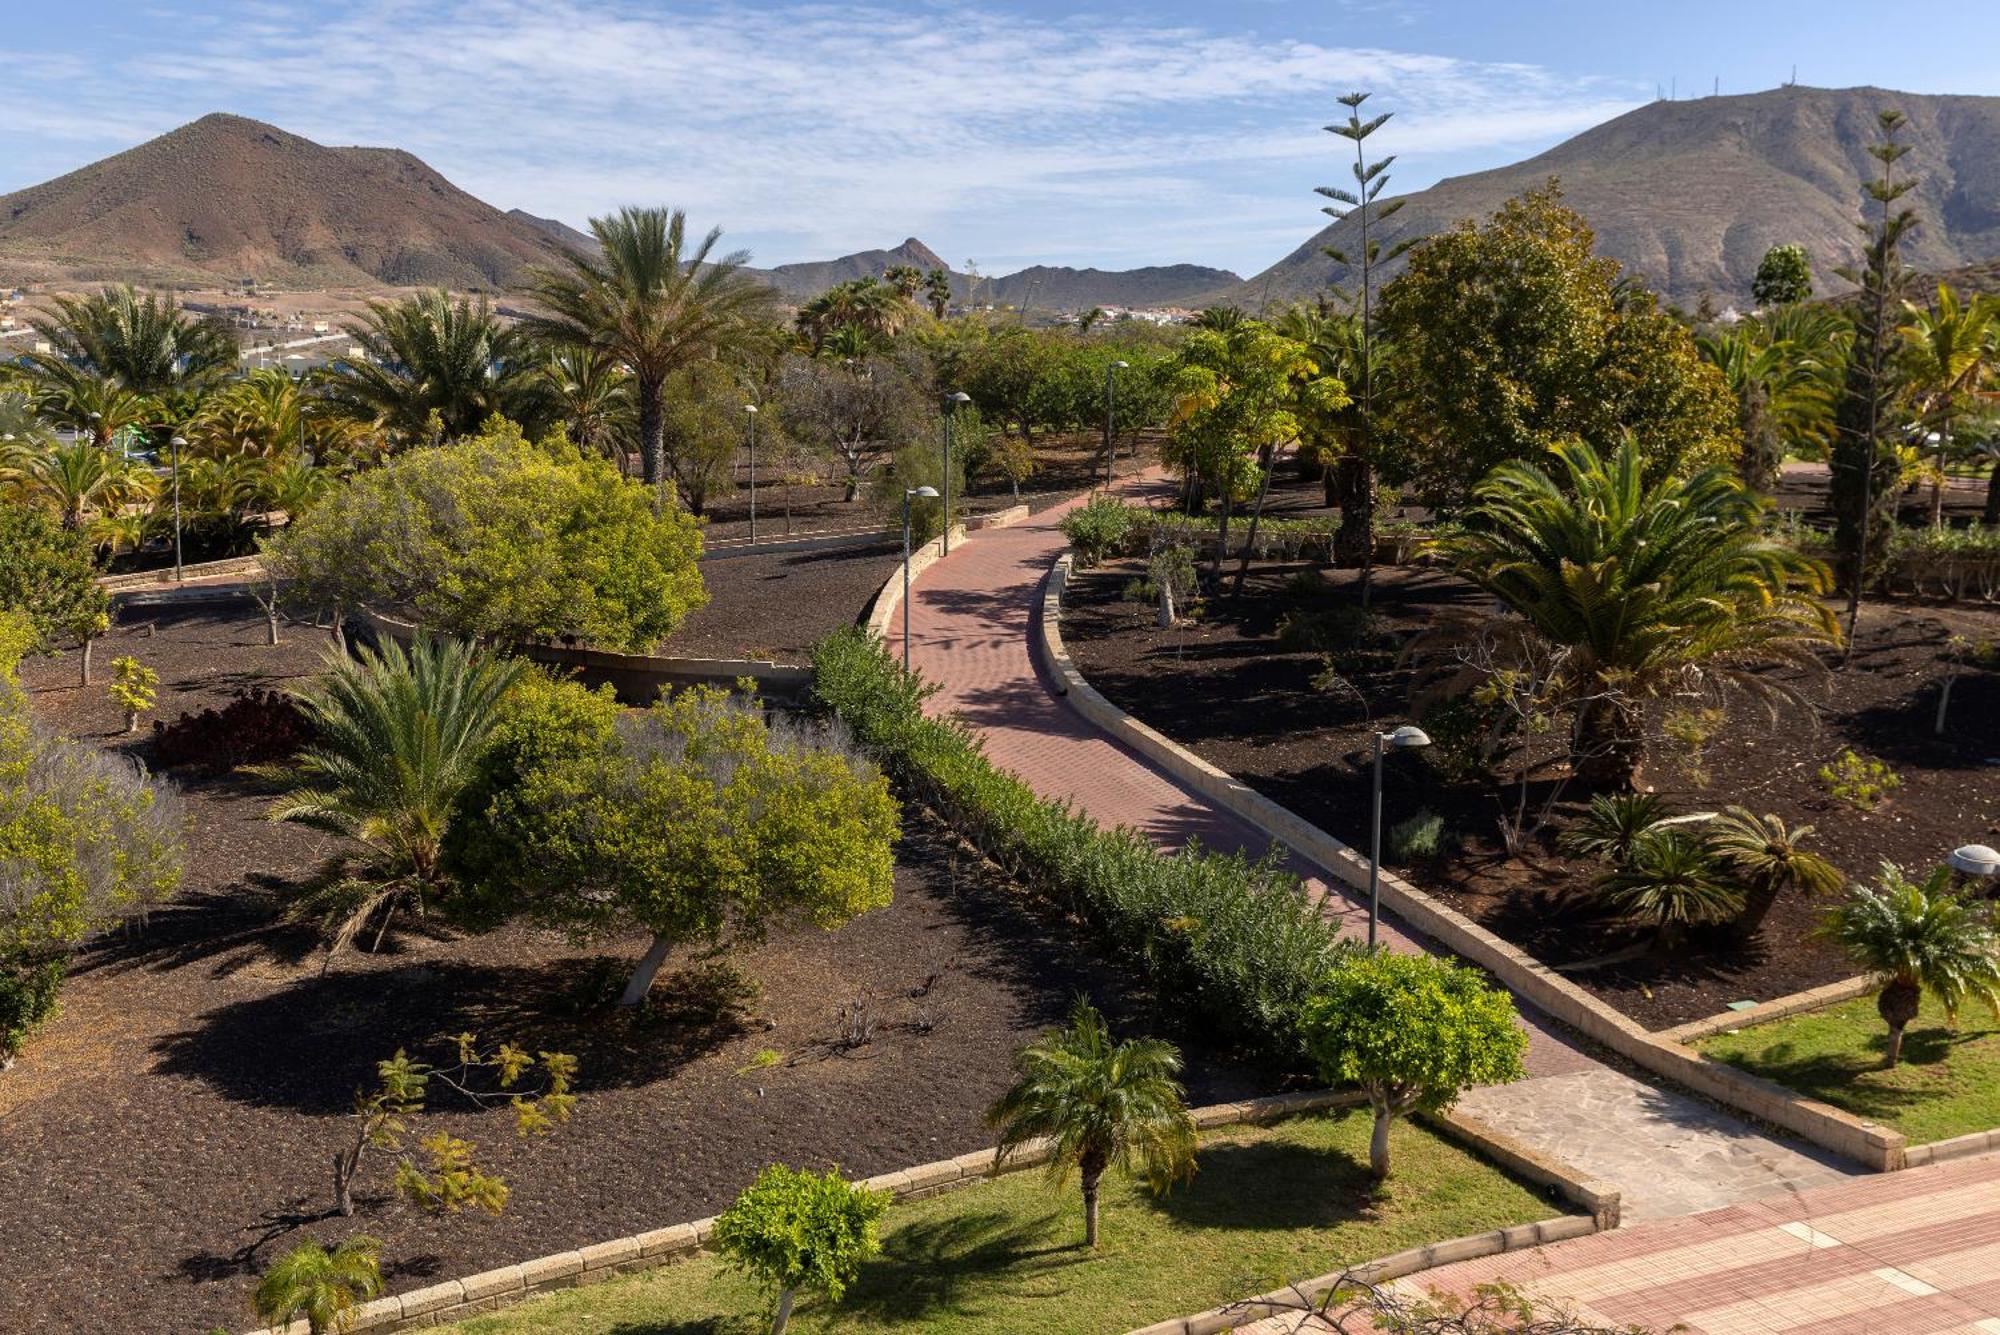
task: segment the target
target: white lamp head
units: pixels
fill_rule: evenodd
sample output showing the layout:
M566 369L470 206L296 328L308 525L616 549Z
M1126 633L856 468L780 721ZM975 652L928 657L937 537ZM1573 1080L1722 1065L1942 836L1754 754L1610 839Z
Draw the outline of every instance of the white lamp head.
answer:
M2000 876L2000 852L1989 846L1977 844L1969 844L1955 849L1948 855L1947 862L1954 870L1971 876L1988 877Z
M938 498L939 492L934 488L926 485L906 491L907 496L922 498Z
M756 415L760 410L755 404L746 404L742 406L746 414Z
M1129 369L1129 363L1124 360L1116 360L1110 363L1110 368L1114 370Z
M1402 725L1385 735L1384 740L1386 746L1395 749L1411 749L1424 747L1431 744L1431 739L1423 730L1412 725Z

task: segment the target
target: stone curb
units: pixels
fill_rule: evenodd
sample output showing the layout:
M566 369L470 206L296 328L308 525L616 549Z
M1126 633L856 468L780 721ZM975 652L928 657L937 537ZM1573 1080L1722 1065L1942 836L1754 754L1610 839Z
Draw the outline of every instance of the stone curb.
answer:
M161 570L150 570L97 577L97 584L107 592L123 592L159 586L163 591L179 588L180 582L173 580L171 567ZM182 572L185 580L252 574L260 570L258 557L250 556L182 566Z
M1872 976L1861 975L1815 988L1775 998L1738 1011L1726 1011L1654 1033L1658 1039L1687 1044L1724 1032L1752 1027L1851 1000L1874 991L1879 981Z
M713 1216L565 1251L374 1301L358 1309L350 1331L393 1331L444 1324L512 1303L530 1295L599 1282L617 1275L667 1264L693 1255L705 1247L716 1223ZM989 1148L864 1179L859 1185L891 1193L899 1202L923 1199L995 1176L1036 1168L1048 1162L1053 1146L1044 1140L1027 1143L1000 1161L997 1150ZM1270 1122L1292 1116L1354 1106L1364 1101L1356 1091L1319 1090L1282 1094L1192 1110L1198 1126L1213 1127ZM303 1321L290 1326L256 1331L251 1335L307 1335Z
M1909 1147L1905 1150L1905 1166L1911 1167L1980 1155L1992 1151L2000 1151L2000 1129L1970 1133L1945 1140Z
M901 633L890 625L901 604L902 592L902 572L900 564L878 590L871 601L865 624L872 634L886 642L893 640ZM1030 506L1021 504L1001 510L968 517L951 529L951 542L961 544L969 533L1016 526L1031 517ZM942 558L940 540L933 539L912 551L910 566L910 578L912 591L922 574Z
M1903 1168L1907 1138L1900 1132L1799 1095L1771 1081L1738 1070L1649 1031L1501 938L1385 870L1380 876L1380 896L1385 909L1417 933L1486 970L1531 1005L1652 1072L1879 1172ZM1037 643L1067 701L1085 718L1182 783L1250 823L1274 841L1313 862L1354 889L1367 886L1367 860L1335 838L1117 708L1084 679L1063 647L1060 625L1061 603L1074 559L1067 552L1055 560L1045 583Z

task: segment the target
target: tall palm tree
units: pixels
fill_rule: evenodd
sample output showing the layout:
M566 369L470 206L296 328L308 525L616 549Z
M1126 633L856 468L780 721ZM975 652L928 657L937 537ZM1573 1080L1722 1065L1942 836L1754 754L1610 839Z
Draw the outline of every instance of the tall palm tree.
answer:
M564 268L535 270L528 290L547 312L524 321L526 332L547 342L596 349L619 361L633 375L643 480L651 486L664 480L663 401L667 377L684 366L733 352L752 336L752 326L771 300L770 290L740 271L748 253L713 254L722 233L716 228L690 247L683 210L625 208L614 216L590 220L600 251L595 257L570 252Z
M836 335L847 332L870 346L893 337L907 327L919 312L912 294L895 285L873 278L862 278L840 283L801 305L794 323L816 355L824 352Z
M1788 826L1774 813L1759 817L1743 806L1731 805L1706 830L1709 846L1744 891L1744 907L1736 928L1746 937L1753 936L1783 891L1795 888L1818 894L1831 894L1845 885L1845 877L1830 861L1802 847L1814 833L1812 825Z
M1826 568L1764 531L1760 500L1719 467L1645 486L1640 448L1629 433L1608 460L1580 441L1553 450L1563 482L1531 463L1503 463L1477 486L1462 529L1435 545L1461 575L1499 599L1545 641L1567 652L1558 686L1577 711L1573 737L1578 776L1602 788L1630 789L1644 755L1643 710L1657 696L1733 685L1766 696L1796 695L1756 671L1778 663L1810 663L1815 647L1839 640L1832 612L1815 596L1829 586Z
M1858 883L1850 887L1848 901L1828 912L1820 934L1845 951L1856 965L1878 976L1882 983L1876 1006L1889 1031L1885 1065L1892 1068L1899 1063L1906 1026L1916 1018L1925 991L1938 1000L1952 1021L1966 1000L1981 1000L2000 1014L2000 932L1995 929L1990 905L1970 905L1953 894L1951 869L1940 866L1921 883L1910 881L1896 864L1884 862L1879 890Z
M169 294L141 293L129 285L107 287L90 296L54 298L54 311L31 321L36 331L53 346L49 353L28 353L23 359L23 371L32 380L59 375L62 368L77 368L99 378L115 380L132 394L156 395L178 388L212 384L235 369L240 354L234 335L217 320L190 317Z
M1658 928L1657 946L1664 951L1677 945L1689 926L1725 921L1741 912L1744 894L1727 880L1721 864L1704 839L1680 828L1655 829L1634 842L1626 861L1599 878L1598 889L1610 903L1632 917Z
M1016 1081L987 1112L987 1121L1000 1129L999 1161L1038 1137L1055 1141L1048 1176L1060 1183L1073 1168L1079 1173L1085 1209L1087 1246L1099 1246L1099 1187L1107 1169L1143 1173L1153 1191L1161 1192L1194 1173L1197 1136L1178 1078L1182 1063L1177 1049L1162 1040L1140 1039L1115 1043L1101 1014L1085 1000L1078 998L1066 1029L1021 1049L1014 1061Z
M317 918L328 938L328 960L373 920L378 944L399 906L421 910L444 881L439 855L455 801L474 771L492 733L500 701L521 674L521 664L451 640L420 639L407 651L390 640L351 659L332 652L321 678L295 693L316 739L291 762L257 771L283 787L267 818L298 823L357 839L371 850L371 860L357 875L333 877L300 902L296 914Z
M91 436L95 444L106 445L123 431L154 427L162 416L159 403L151 397L133 392L115 377L59 361L21 370L22 384L35 411L45 422Z
M1745 484L1755 491L1768 494L1775 488L1786 453L1824 449L1830 436L1834 400L1838 387L1838 364L1825 358L1818 346L1772 336L1771 330L1757 321L1745 320L1724 332L1698 335L1696 342L1704 358L1720 370L1736 400L1743 439L1741 471Z
M349 1329L357 1306L378 1296L385 1286L379 1265L380 1241L364 1234L345 1238L330 1251L315 1242L304 1243L285 1254L267 1271L255 1290L253 1304L259 1318L275 1329L303 1316L312 1335L327 1335Z
M471 436L490 415L506 415L532 431L529 391L532 356L524 336L500 322L485 299L452 298L445 290L433 288L398 302L370 301L367 314L348 329L366 355L359 361L337 363L323 373L321 383L331 411L352 421L377 424L405 445L422 442L438 427L447 439Z
M1948 284L1939 283L1934 305L1926 310L1905 302L1908 320L1899 330L1903 340L1903 368L1915 394L1916 404L1926 423L1935 429L1939 440L1931 489L1931 526L1942 527L1945 470L1953 448L1953 425L2000 359L2000 297L1980 293L1964 303Z

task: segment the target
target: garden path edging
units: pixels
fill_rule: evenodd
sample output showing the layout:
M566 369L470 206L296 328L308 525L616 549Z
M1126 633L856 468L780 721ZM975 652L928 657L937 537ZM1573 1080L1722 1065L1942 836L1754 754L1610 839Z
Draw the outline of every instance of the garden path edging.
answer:
M1877 1171L1893 1171L1906 1166L1905 1134L1798 1095L1773 1082L1745 1073L1655 1034L1461 914L1384 869L1380 877L1380 896L1385 909L1422 935L1492 973L1502 984L1547 1014L1651 1072ZM1062 601L1075 556L1067 551L1056 558L1044 583L1038 642L1059 691L1082 716L1185 785L1253 825L1271 839L1314 862L1353 889L1367 887L1368 862L1348 846L1115 706L1080 675L1063 642L1060 626Z

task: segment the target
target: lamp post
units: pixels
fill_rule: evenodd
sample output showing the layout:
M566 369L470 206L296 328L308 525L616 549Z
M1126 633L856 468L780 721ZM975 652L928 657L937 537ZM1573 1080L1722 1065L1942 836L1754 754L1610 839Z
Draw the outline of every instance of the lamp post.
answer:
M1369 864L1368 945L1371 950L1377 943L1379 908L1379 865L1381 853L1383 792L1383 760L1385 748L1398 750L1419 748L1429 745L1431 740L1422 729L1404 724L1387 734L1375 732L1373 748L1373 804L1371 854Z
M1129 363L1123 360L1114 360L1107 366L1105 389L1105 427L1106 487L1108 492L1113 483L1113 464L1115 453L1114 383L1116 371L1129 368Z
M941 556L949 555L949 536L951 525L950 498L952 421L958 407L970 402L970 396L960 391L944 396L943 514L943 529L941 541Z
M177 433L170 440L172 455L172 489L174 538L175 582L182 582L184 578L182 554L182 523L180 499L179 468L181 448L188 443Z
M744 404L743 409L745 414L749 457L749 534L752 544L756 539L757 518L756 503L756 425L759 408L753 404Z
M911 655L910 606L911 529L910 502L913 497L938 498L939 492L927 485L912 489L905 489L903 499L903 564L902 577L903 660L905 671L909 670Z

